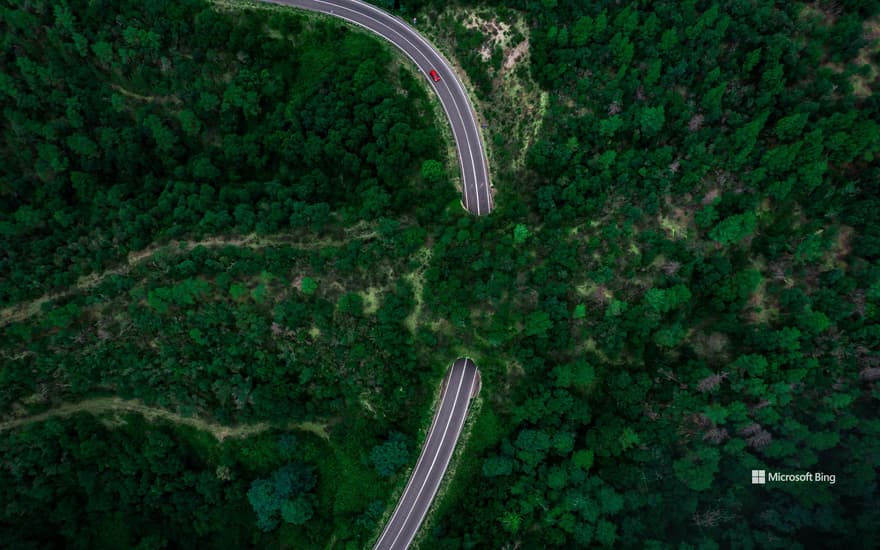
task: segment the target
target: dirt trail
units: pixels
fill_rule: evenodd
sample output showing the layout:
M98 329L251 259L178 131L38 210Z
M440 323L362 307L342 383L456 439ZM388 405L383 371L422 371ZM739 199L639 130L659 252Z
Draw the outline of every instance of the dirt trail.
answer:
M150 103L159 103L161 104L168 103L176 105L180 105L183 103L178 96L146 96L128 90L117 84L111 84L111 88L128 97Z
M67 290L54 293L48 293L31 301L17 304L0 310L0 326L26 319L39 313L43 304L47 302L64 298L75 292L93 288L110 276L127 274L136 266L146 262L159 253L184 254L200 246L208 248L217 248L225 246L234 246L247 247L255 249L281 245L287 245L304 250L310 250L344 245L353 240L369 240L375 238L378 234L374 229L369 229L362 223L345 230L349 234L343 239L334 239L328 238L303 241L280 236L260 237L254 234L232 237L214 237L193 241L173 241L160 246L155 246L139 251L130 253L125 263L117 267L80 277L75 285Z
M65 403L45 412L32 416L7 420L0 422L0 432L47 420L51 418L69 416L79 412L86 412L97 416L105 413L124 412L138 413L148 420L162 419L178 425L185 425L211 434L219 441L229 438L244 438L259 434L275 426L268 423L244 424L236 426L229 426L213 423L200 418L188 417L163 409L148 406L138 400L128 400L117 397L106 397L89 399L76 403ZM326 424L315 422L291 423L287 428L308 431L324 439L329 440Z

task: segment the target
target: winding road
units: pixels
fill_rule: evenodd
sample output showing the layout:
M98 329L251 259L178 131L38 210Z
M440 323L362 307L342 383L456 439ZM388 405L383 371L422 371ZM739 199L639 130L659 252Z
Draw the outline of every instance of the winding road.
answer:
M461 169L463 205L467 211L478 216L490 213L493 207L487 162L476 116L463 86L448 62L426 39L400 18L364 2L356 0L260 0L266 2L299 8L334 16L365 28L387 40L404 52L416 65L437 93L444 111L450 123ZM436 82L429 76L431 70L435 70L441 78Z
M364 2L356 0L261 0L266 2L299 8L334 16L365 28L394 44L414 62L436 93L450 123L461 169L463 205L468 212L478 216L490 213L493 208L486 157L475 114L464 88L448 62L427 40L401 19ZM376 550L406 549L410 546L429 510L447 469L466 419L471 399L480 391L480 376L476 365L468 358L460 358L453 363L442 384L440 401L421 453L395 509L375 545ZM431 76L435 70L439 80Z
M442 385L440 402L421 453L399 502L375 546L375 550L394 550L408 548L428 511L448 466L465 421L471 399L480 391L480 376L476 366L469 358L460 358L453 363L446 376Z

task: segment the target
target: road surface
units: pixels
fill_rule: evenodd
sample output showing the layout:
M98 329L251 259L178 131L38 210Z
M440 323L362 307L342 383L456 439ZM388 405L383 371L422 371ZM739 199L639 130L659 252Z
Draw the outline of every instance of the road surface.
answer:
M443 382L440 401L421 453L399 502L375 546L374 550L395 550L408 548L426 515L445 473L466 418L471 398L479 391L480 383L479 373L475 364L468 358L460 358L453 363Z
M463 190L463 206L471 213L479 216L490 213L493 208L487 164L482 141L475 115L463 86L449 64L437 50L414 29L401 19L365 2L354 0L263 0L271 3L296 7L331 15L361 26L388 40L410 57L434 89L450 122L461 169ZM435 83L428 75L433 68L442 79Z

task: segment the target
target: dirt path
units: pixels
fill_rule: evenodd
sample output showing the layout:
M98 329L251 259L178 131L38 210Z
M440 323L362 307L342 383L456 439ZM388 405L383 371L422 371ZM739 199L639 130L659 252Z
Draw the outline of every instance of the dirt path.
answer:
M164 245L151 247L140 251L130 253L125 263L117 267L80 277L75 285L67 290L55 293L48 293L31 301L17 304L0 310L0 326L30 318L40 312L42 305L47 302L64 298L75 292L93 288L112 275L123 275L129 272L135 267L148 261L161 252L176 255L187 253L198 247L215 248L230 246L246 247L256 249L281 245L286 245L303 250L311 250L329 247L343 246L354 240L371 240L379 234L365 224L358 224L346 230L347 236L343 239L324 239L296 240L282 236L260 237L254 234L232 237L214 237L193 241L172 241Z
M256 435L276 426L266 423L245 424L236 426L228 426L214 423L198 418L188 417L163 409L150 407L137 400L127 400L117 397L87 399L77 403L64 404L42 413L27 417L13 419L0 422L0 432L47 420L51 418L69 416L79 412L85 412L98 416L106 413L125 412L138 413L148 420L165 420L177 425L185 425L211 434L219 441L229 438L244 438ZM315 422L304 422L302 423L291 423L287 428L311 432L328 441L327 424Z
M183 103L177 96L145 96L128 90L117 84L111 84L111 88L120 93L128 97L150 103L158 103L163 104L168 103L179 106Z

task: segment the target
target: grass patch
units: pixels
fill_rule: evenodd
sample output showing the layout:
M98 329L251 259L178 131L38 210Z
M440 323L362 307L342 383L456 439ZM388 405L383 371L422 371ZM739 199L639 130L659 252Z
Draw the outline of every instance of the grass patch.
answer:
M363 299L364 308L363 310L365 314L370 315L375 314L378 310L381 304L382 289L371 285L366 291L362 291L359 293Z
M406 280L412 284L415 298L416 306L404 321L405 326L412 332L415 332L422 322L422 312L424 300L423 294L425 285L424 274L432 258L433 252L430 248L423 247L415 254L414 261L418 262L418 267L412 271L403 276Z

